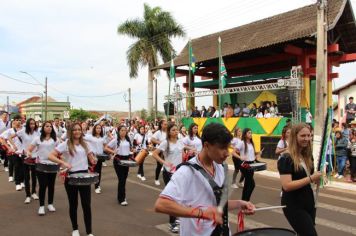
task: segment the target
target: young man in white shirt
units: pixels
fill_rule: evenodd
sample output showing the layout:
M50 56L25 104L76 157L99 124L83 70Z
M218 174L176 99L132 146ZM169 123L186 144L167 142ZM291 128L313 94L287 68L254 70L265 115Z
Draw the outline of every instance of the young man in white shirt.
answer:
M155 205L155 211L175 216L181 217L180 230L180 235L202 236L219 235L230 235L227 219L227 206L229 210L241 208L246 214L253 214L255 206L249 202L238 200L229 200L227 204L224 208L225 209L224 215L216 209L223 194L221 194L225 178L225 170L222 164L229 155L229 147L232 137L230 133L225 126L217 123L211 123L204 128L202 136L203 149L198 155L183 165L175 172L170 181L160 195ZM213 190L210 181L213 181L218 189ZM194 218L203 219L198 226Z

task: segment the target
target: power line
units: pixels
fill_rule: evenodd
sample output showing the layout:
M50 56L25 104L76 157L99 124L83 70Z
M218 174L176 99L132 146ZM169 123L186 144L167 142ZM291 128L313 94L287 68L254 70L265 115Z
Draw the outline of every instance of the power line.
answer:
M29 82L28 82L18 79L12 77L2 73L0 73L0 75L6 78L19 82L32 85L42 85L40 84L37 83L37 84Z

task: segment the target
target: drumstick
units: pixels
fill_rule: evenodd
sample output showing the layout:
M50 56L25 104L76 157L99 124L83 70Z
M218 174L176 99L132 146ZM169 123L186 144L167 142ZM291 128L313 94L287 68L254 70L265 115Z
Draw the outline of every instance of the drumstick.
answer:
M273 206L265 207L257 208L254 210L255 212L260 211L267 210L271 210L283 208L287 207L284 205L282 206Z

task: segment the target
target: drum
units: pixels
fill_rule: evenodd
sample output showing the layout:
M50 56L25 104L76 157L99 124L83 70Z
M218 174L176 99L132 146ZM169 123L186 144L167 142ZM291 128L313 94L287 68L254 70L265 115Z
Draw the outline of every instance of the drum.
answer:
M37 163L36 166L36 170L40 172L49 173L57 173L59 170L59 165L54 163Z
M137 164L138 165L142 164L147 156L148 156L149 153L148 152L146 149L143 149L136 155L135 160Z
M262 171L267 169L267 164L263 162L259 162L255 163L249 164L250 168L251 168L255 171Z
M259 229L255 229L247 230L234 234L234 236L269 236L296 236L297 234L293 231L287 229L279 228L257 228Z
M132 160L118 160L119 163L118 164L122 166L133 167L137 167L137 162Z
M21 157L25 158L22 160L24 160L24 164L28 165L33 166L36 164L36 158L32 158L24 156Z
M98 183L99 181L99 174L97 173L73 173L75 174L71 174L67 177L68 179L68 184L78 186L85 186Z
M103 162L109 160L110 160L110 156L106 154L99 154L101 155L96 155L96 156L98 160L98 161L102 161Z

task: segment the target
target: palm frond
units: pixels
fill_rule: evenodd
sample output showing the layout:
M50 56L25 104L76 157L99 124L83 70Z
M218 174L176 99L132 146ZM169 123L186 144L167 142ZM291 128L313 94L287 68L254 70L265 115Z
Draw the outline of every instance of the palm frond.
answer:
M135 19L133 20L128 20L123 23L120 25L119 25L117 30L118 34L121 34L126 35L133 38L140 38L144 36L145 34L145 23L139 19Z

